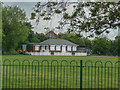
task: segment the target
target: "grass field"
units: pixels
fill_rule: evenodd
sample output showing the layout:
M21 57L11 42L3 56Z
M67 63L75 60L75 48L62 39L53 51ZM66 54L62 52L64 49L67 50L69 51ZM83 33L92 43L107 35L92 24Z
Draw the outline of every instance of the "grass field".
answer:
M82 75L83 88L118 88L118 64L115 63L118 62L118 58L97 57L85 57L65 56L39 56L19 55L4 55L6 56L2 56L2 61L4 65L2 68L3 70L3 75L2 73L3 78L2 82L3 86L3 88L79 88L80 86L80 60L84 61L83 62ZM10 67L10 61L9 63L8 59L10 60L12 65ZM20 63L19 65L18 61L19 59ZM38 63L37 61L39 61L39 65ZM41 61L45 60L44 61L44 62ZM62 61L65 60L67 61ZM14 61L14 66L13 64Z

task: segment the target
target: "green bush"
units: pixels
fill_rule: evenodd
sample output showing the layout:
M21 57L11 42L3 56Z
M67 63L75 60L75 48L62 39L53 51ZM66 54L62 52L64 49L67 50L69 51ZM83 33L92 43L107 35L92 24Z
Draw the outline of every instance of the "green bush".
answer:
M9 52L3 51L2 54L5 55L20 55L16 52L18 51L7 51Z

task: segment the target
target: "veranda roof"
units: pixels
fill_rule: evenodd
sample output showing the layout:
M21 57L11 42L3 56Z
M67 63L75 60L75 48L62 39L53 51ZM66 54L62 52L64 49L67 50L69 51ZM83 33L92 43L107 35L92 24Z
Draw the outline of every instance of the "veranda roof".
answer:
M74 46L80 46L78 45L73 43L67 40L61 39L49 39L47 40L46 40L40 43L30 43L28 44L35 45L61 45Z

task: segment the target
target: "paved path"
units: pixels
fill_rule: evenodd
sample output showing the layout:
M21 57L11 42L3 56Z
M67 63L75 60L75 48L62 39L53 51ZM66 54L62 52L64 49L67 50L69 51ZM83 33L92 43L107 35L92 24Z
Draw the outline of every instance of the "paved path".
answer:
M120 57L116 56L88 56L91 57L101 57L112 58L120 58Z

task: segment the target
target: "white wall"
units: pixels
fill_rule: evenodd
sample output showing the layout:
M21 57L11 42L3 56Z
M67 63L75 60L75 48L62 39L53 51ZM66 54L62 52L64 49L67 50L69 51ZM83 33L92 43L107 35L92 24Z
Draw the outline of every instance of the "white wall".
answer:
M70 52L55 52L54 55L59 56L72 56L72 53ZM25 52L32 55L51 55L51 53L49 52ZM87 53L81 53L77 52L76 51L75 56L87 56Z
M51 55L51 53L49 52L25 52L32 55Z
M77 52L76 51L75 56L87 56L87 53L83 53Z
M54 55L61 56L72 56L72 53L68 52L55 52Z

